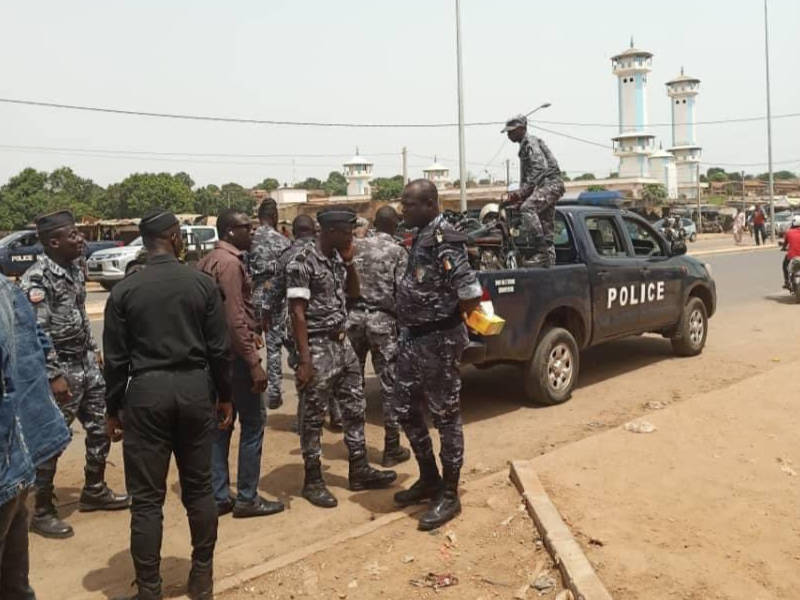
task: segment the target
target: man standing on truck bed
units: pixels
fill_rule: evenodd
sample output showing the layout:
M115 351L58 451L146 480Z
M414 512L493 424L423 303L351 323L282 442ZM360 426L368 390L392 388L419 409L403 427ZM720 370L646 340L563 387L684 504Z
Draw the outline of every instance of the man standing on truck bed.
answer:
M37 233L45 251L22 277L21 286L34 308L39 325L51 339L56 352L56 360L48 362L48 377L56 385L63 373L67 379L52 388L68 425L77 417L86 431L85 484L79 499L79 511L125 509L131 504L128 495L114 493L107 485L104 477L110 441L106 431L105 381L100 370L98 346L93 338L85 306L86 295L84 273L77 260L83 255L84 243L71 212L63 210L39 217L36 221ZM65 538L73 535L72 527L60 519L53 503L57 456L37 468L34 516L31 523L31 531L50 538Z
M432 507L420 517L419 530L435 529L458 515L461 509L458 493L459 474L463 463L464 445L460 405L460 359L468 343L468 336L462 315L477 308L483 292L468 262L465 244L466 236L454 230L439 213L437 188L429 180L416 180L406 185L402 197L403 217L406 225L417 228L404 274L398 284L397 313L401 328L395 390L396 412L410 442L419 465L420 477L409 489L395 494L394 499L401 507L433 499ZM439 473L424 415L425 404L440 435L443 478Z
M555 206L565 191L559 166L555 158L542 139L527 133L527 116L519 115L508 120L502 131L512 142L519 143L520 173L520 186L518 191L509 194L509 201L521 201L522 229L525 236L534 236L534 255L525 265L550 267L555 264L554 228Z

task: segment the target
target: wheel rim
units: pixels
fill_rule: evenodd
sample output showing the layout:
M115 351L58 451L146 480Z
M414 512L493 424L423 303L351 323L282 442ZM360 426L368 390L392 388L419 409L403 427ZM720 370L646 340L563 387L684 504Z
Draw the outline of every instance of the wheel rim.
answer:
M699 309L695 309L690 315L689 322L689 336L691 343L695 346L699 346L703 339L705 328L704 318L701 311Z
M548 357L547 370L547 378L549 387L556 392L560 392L568 388L572 380L574 369L574 359L570 349L565 343L559 343L552 348Z

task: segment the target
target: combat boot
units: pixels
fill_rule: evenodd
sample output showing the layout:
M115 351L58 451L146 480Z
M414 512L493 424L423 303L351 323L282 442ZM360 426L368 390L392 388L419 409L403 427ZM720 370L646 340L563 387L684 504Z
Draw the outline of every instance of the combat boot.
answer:
M324 508L332 508L338 505L337 500L326 487L322 477L320 460L306 460L305 469L305 480L301 495L314 505Z
M386 468L391 467L406 461L410 458L411 454L409 449L402 447L400 443L400 434L399 430L390 428L385 428L385 445L381 465Z
M461 505L458 494L459 470L446 466L443 470L443 485L435 501L425 513L421 517L419 522L418 529L422 531L429 531L437 528L459 515L461 511Z
M117 494L110 489L104 480L104 466L85 466L85 485L81 493L79 501L79 512L88 512L100 510L119 510L129 508L131 500L129 495L125 494Z
M434 456L430 455L424 459L419 461L420 477L409 489L398 492L394 495L395 503L402 507L422 503L428 500L435 498L441 489L442 481Z
M213 570L211 562L205 563L197 561L193 561L188 581L187 590L188 597L192 600L211 600L213 597Z
M385 488L391 485L397 479L397 473L392 470L378 470L371 467L367 461L366 455L362 455L356 458L351 458L349 464L349 489L352 491L359 491L367 489L374 489Z
M67 523L59 519L56 508L53 503L54 495L54 487L53 482L55 474L55 461L50 461L36 471L36 490L34 498L34 513L30 525L30 531L47 538L60 539L68 538L74 535L73 528Z

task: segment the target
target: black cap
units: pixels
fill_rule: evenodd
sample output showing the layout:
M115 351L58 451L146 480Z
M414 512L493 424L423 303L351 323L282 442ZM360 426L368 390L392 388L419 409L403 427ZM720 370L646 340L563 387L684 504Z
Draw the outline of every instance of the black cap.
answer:
M140 233L143 235L154 235L162 232L170 227L179 223L178 219L172 212L161 209L155 209L145 214L140 221L139 226Z
M524 114L519 114L507 120L505 126L501 131L501 133L505 133L512 130L516 129L520 127L527 127L527 118Z
M67 226L74 226L75 220L71 211L67 210L61 210L38 216L35 221L36 229L39 234L51 231Z
M317 220L320 226L323 227L339 225L346 225L355 226L357 218L356 214L353 211L332 209L319 212L317 215Z

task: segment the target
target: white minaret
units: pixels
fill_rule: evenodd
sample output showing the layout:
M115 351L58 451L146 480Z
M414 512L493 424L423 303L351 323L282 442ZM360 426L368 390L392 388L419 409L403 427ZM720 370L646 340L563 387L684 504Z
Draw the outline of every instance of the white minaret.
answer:
M666 83L668 96L671 102L672 128L672 146L668 151L675 156L677 171L678 193L689 199L696 199L698 164L701 158L701 147L697 145L696 134L696 112L695 108L696 98L699 92L700 79L686 76L682 67L680 76Z
M676 200L678 196L677 173L675 156L659 147L659 149L648 157L650 177L659 181L665 188L667 192L667 197L672 200Z
M632 38L630 48L622 53L612 57L612 69L618 80L619 134L613 138L614 154L620 158L619 171L619 178L649 178L648 156L654 151L654 136L647 131L648 122L647 107L647 76L652 66L652 53L634 48Z
M370 182L373 178L373 163L364 157L360 156L357 147L355 156L348 161L344 163L344 175L348 182L347 191L347 196L367 196L371 194Z
M434 163L423 170L423 177L434 183L439 190L443 189L450 183L449 176L449 168L437 162L437 158L434 156Z

